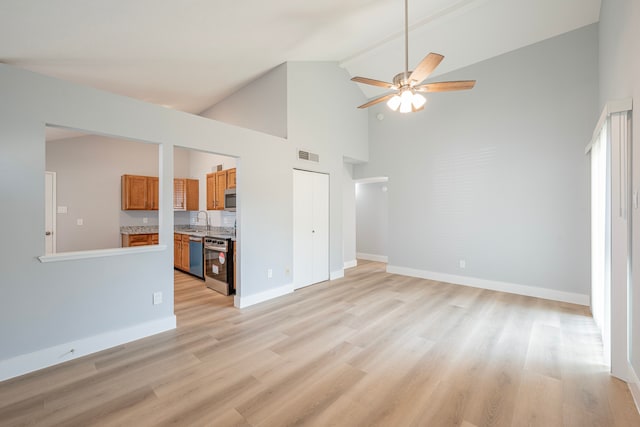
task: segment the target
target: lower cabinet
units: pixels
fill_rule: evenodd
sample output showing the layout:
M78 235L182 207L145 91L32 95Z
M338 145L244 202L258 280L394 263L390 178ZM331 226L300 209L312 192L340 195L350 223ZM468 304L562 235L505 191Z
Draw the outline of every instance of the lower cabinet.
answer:
M152 233L148 234L122 234L122 247L130 247L152 245L157 245L159 242L158 233Z
M189 240L189 235L186 234L174 233L174 267L181 270L189 271L190 265Z

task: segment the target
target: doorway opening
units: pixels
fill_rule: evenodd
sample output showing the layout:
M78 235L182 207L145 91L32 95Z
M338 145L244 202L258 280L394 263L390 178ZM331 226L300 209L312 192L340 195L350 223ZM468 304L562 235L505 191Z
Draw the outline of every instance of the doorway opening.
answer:
M234 295L239 288L237 234L236 209L235 205L238 159L231 157L184 147L174 147L174 176L173 197L174 219L174 310L177 316L183 308L191 307L195 304L209 307L214 306L234 306Z
M356 188L356 255L359 264L362 261L388 262L388 212L389 208L388 195L388 177L377 177L357 180L355 184Z

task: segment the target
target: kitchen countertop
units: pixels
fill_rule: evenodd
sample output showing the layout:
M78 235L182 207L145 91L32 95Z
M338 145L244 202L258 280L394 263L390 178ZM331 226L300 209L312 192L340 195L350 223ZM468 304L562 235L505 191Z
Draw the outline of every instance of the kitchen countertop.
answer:
M235 229L232 227L211 227L208 232L204 226L194 226L176 225L174 228L174 233L202 236L221 238L226 239L228 238L236 242ZM122 226L120 229L120 233L125 235L148 234L153 234L159 232L158 226Z

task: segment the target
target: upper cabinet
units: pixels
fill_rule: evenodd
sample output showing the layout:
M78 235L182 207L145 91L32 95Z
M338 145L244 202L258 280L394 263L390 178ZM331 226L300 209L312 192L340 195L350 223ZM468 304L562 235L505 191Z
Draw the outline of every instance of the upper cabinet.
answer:
M216 173L210 173L206 175L206 210L216 210L216 199L215 195L216 189Z
M121 180L122 184L122 193L121 210L159 210L159 177L131 175L123 175ZM199 210L199 180L195 179L178 178L174 180L174 195L173 199L174 210L180 210L195 211Z
M236 169L234 168L232 169L227 170L227 188L230 189L235 189L236 187Z
M178 210L195 211L199 210L199 180L195 179L177 178L179 179L174 179L174 185L173 204L174 210Z
M236 188L236 168L220 171L207 174L207 210L223 210L225 206L224 207L225 190L231 188Z
M121 178L121 193L122 197L121 202L121 210L158 210L159 202L158 178L145 176L131 175L123 175Z

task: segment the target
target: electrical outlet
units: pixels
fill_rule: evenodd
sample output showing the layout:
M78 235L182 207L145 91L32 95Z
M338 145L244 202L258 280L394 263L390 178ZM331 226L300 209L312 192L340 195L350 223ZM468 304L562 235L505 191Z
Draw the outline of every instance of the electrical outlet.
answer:
M462 259L460 260L459 261L459 266L461 269L465 269L466 267L466 260Z
M148 218L147 217L143 217L142 223L143 222L145 224L149 223L148 222Z
M273 271L270 267L267 272L267 276L269 279L273 277Z
M83 220L82 218L78 218L77 221L76 220L78 226L83 226Z
M290 274L290 268L288 267L286 268L285 269L285 274L288 275Z
M157 305L162 303L162 292L154 292L153 295L153 305Z

